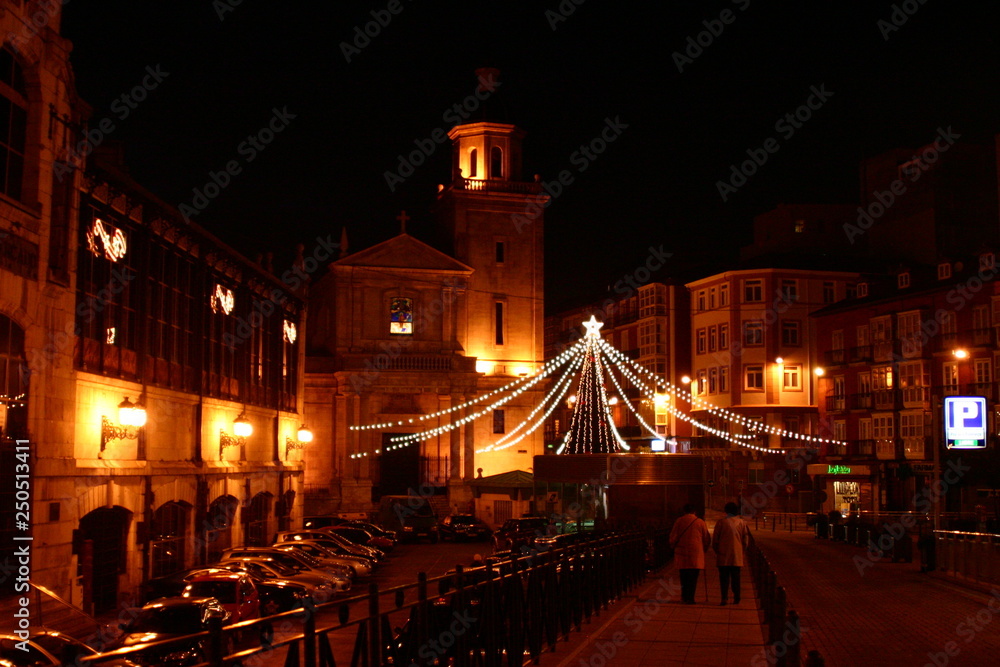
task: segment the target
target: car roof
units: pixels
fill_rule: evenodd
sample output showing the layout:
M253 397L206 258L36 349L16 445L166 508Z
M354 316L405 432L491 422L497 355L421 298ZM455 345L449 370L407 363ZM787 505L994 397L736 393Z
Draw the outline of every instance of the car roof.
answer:
M213 597L184 597L177 596L156 599L144 605L143 609L162 608L185 606L193 606L220 605L219 601Z

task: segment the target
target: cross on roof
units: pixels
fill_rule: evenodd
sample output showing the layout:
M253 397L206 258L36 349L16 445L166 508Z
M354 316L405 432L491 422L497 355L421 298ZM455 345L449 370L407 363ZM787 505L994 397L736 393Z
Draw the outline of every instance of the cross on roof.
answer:
M407 215L405 210L402 210L400 214L396 218L401 223L400 233L406 234L406 222L411 218Z

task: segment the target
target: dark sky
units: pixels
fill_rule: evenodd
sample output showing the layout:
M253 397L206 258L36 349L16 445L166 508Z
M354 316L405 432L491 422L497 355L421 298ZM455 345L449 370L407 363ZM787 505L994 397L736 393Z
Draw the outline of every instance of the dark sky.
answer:
M526 130L525 172L550 180L567 168L575 179L546 211L546 273L549 310L588 300L645 261L651 245L674 255L657 280L694 267L712 265L749 240L752 218L781 202L852 203L858 199L858 160L896 146L919 146L932 140L939 126L951 126L967 141L985 141L1000 130L1000 12L994 3L842 2L765 3L760 0L678 2L399 0L400 11L348 63L340 46L390 5L389 1L304 3L226 0L168 3L74 1L66 4L63 33L74 42L73 59L80 94L94 107L92 124L108 116L116 127L107 139L125 142L127 161L134 178L172 204L190 203L193 190L235 159L242 172L194 219L251 257L269 249L280 253L347 226L353 251L389 237L399 229L395 216L404 208L413 218L408 230L418 238L432 239L430 211L438 184L449 178L449 150L443 145L403 183L390 192L384 174L437 128L449 129L444 113L473 92L475 68L490 65L502 71L494 109ZM781 148L725 203L715 184L772 136ZM239 145L269 123L276 107L296 116L252 161ZM583 172L573 153L599 135L609 117L628 126ZM833 93L791 136L775 122L807 101L814 86ZM125 118L121 99L155 67L168 74ZM705 46L679 72L674 56L700 35Z

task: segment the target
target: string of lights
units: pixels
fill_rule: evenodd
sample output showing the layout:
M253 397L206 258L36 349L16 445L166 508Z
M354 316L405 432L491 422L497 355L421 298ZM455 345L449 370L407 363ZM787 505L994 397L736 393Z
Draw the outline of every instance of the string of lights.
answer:
M506 449L520 442L543 424L551 414L553 410L561 404L568 390L572 383L573 373L580 365L581 358L577 357L570 365L566 371L553 388L532 412L509 433L505 435L495 443L476 451L476 453L481 453ZM536 414L543 408L551 398L551 403L543 416L532 423L529 429L511 442L505 442L533 419Z
M415 419L411 418L406 421L400 420L367 425L355 425L349 426L349 430L363 431L368 430L379 430L436 418L483 402L497 395L508 391L512 391L520 384L535 383L561 366L573 356L577 349L583 347L583 343L577 343L540 368L535 374L519 378L488 393L470 400L433 413L422 415Z
M847 445L844 442L790 431L766 425L724 408L714 406L702 399L658 376L621 353L605 341L600 340L602 347L613 359L626 362L640 373L647 376L659 386L689 403L694 409L704 409L709 413L758 432L764 432L787 438L810 442L840 445Z
M623 398L622 401L635 416L640 425L655 438L660 438L660 434L653 428L649 425L629 400ZM614 374L609 371L608 374L620 396L625 397L626 395ZM620 370L625 378L631 380L620 364L616 364L616 368ZM643 387L632 381L632 384L641 390Z

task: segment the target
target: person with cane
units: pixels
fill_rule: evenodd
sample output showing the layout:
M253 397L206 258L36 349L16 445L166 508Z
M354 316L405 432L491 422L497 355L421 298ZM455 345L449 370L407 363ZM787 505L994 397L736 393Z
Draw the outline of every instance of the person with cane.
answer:
M674 561L680 575L682 603L695 604L696 587L699 574L705 567L705 554L711 545L711 539L705 522L696 515L692 504L688 503L683 506L684 515L674 522L668 542L675 552Z
M744 559L744 553L748 547L750 536L748 527L739 514L738 506L734 502L730 502L725 505L726 518L718 522L715 527L712 542L712 546L717 555L717 564L720 578L721 596L721 605L727 605L728 591L731 585L733 595L733 604L739 604L740 600L741 580L741 569Z

